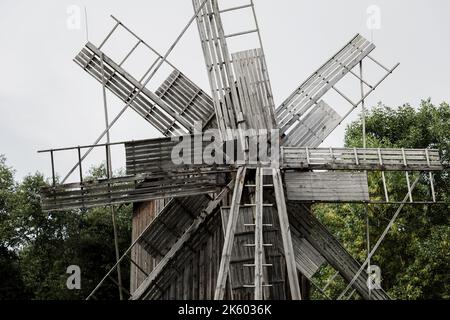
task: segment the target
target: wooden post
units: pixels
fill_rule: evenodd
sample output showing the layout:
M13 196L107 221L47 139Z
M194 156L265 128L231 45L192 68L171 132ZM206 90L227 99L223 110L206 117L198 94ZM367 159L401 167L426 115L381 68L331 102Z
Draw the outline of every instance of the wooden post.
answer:
M263 300L263 182L263 176L261 168L257 168L256 173L255 203L255 278L254 282L255 286L255 300Z
M232 200L229 217L226 231L223 249L222 254L214 297L214 300L223 300L224 296L231 257L236 227L239 213L240 205L241 198L245 180L246 172L246 168L241 166L238 170Z
M291 298L294 300L301 300L301 294L299 285L299 281L297 273L294 251L293 247L288 218L281 176L280 169L273 169L273 181L277 205L278 216L279 218L284 250L289 281L291 293Z

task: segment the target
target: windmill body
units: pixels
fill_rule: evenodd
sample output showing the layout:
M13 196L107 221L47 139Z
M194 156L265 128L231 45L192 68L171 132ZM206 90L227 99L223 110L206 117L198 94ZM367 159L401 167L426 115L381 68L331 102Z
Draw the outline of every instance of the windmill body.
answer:
M253 2L235 7L224 7L216 0L193 0L194 17L200 37L211 93L202 90L168 60L166 55L160 54L117 19L114 27L100 47L88 42L74 61L110 92L162 133L165 138L117 143L123 145L126 155L126 175L93 181L83 181L83 151L98 148L110 149L111 143L63 149L77 151L79 161L70 174L79 169L79 182L56 184L42 190L44 210L53 211L134 204L133 243L88 298L93 298L104 282L113 277L120 263L131 263L131 288L120 288L133 299L301 299L308 296L308 283L323 265L330 264L363 299L389 299L384 290L367 287L367 272L360 272L361 266L312 214L312 203L393 203L386 188L385 173L391 171L405 171L408 185L408 197L397 204L415 203L412 195L415 185L410 183L410 172L428 172L432 202L436 202L432 171L443 170L437 150L318 148L322 143L397 67L386 68L370 55L376 47L359 34L354 37L295 90L279 107L275 106L265 55ZM136 44L122 61L114 61L101 49L117 28L123 28L136 38ZM141 79L137 79L126 71L124 64L139 45L157 54L157 58ZM222 20L222 15L246 11L254 24L254 29L228 34ZM346 76L356 77L364 89L359 101L352 101L336 86ZM366 172L381 171L385 199L374 201L369 194ZM369 59L386 73L377 83L370 84L355 69ZM146 84L163 63L173 69L164 82L153 92ZM236 38L254 36L257 47L230 52L229 42ZM324 99L329 90L338 93L349 108L333 108ZM51 154L53 169L53 155L59 149L45 150Z

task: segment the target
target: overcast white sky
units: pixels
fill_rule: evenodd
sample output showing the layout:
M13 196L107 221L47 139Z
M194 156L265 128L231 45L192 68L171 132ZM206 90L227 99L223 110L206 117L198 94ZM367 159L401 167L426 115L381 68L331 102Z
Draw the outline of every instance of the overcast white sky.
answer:
M37 170L50 175L49 159L36 150L52 147L73 146L92 143L104 128L101 86L71 61L86 42L84 19L79 30L67 28L68 8L72 4L88 10L89 40L97 46L114 23L108 15L113 14L134 30L157 49L164 52L193 14L191 0L130 0L126 1L112 0L69 1L63 0L0 0L0 154L6 154L9 164L16 169L18 179ZM373 31L373 39L377 47L373 55L389 67L400 61L401 66L368 100L368 106L381 101L393 107L408 102L416 106L421 99L431 97L434 103L450 100L450 1L442 0L255 0L273 88L277 105L283 101L300 83L355 35L360 33L370 39L372 35L366 24L368 17L367 8L374 4L381 9L381 29ZM194 24L169 60L209 93L208 83L196 27ZM157 137L158 133L130 109L112 130L112 141L119 141ZM67 153L57 159L57 170L62 176L75 159L73 154ZM325 145L342 146L345 123L326 141ZM124 106L115 97L109 95L111 117ZM144 70L152 61L144 59L134 63L133 70ZM110 48L127 50L131 42L124 41ZM343 100L336 102L330 98L337 111L347 106ZM124 166L120 156L114 163L116 168ZM239 0L221 0L220 3L237 3ZM102 157L95 154L90 161L95 162ZM356 111L345 124L357 117ZM235 28L243 21L236 21Z

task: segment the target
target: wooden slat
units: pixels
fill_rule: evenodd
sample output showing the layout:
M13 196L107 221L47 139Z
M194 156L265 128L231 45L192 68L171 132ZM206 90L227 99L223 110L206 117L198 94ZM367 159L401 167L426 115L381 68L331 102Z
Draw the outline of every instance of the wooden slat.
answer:
M205 124L210 121L212 116L211 101L207 95L197 87L185 76L177 71L179 81L173 83L173 88L167 88L170 95L163 98L147 89L115 62L99 50L91 43L87 43L85 48L76 56L75 61L96 79L102 82L100 56L103 55L105 70L108 81L106 83L107 88L123 101L127 104L135 91L142 89L136 100L131 105L136 111L165 135L192 133L194 129L194 123L201 120ZM196 89L195 96L189 101L182 105L180 110L180 101L176 102L168 97L173 97L173 93L176 87L182 87L185 93ZM199 116L198 111L194 108L200 109L203 114Z
M336 269L347 282L351 281L356 273L359 269L360 265L347 251L339 242L318 220L306 207L292 202L288 202L288 210L291 227L294 231L299 233L303 237L323 256L332 267ZM369 299L369 291L367 285L367 274L363 271L354 283L352 287L365 299ZM385 292L381 290L373 290L370 298L374 300L388 300L389 298Z
M375 46L358 34L342 49L315 72L288 97L277 110L277 116L281 131L284 135L294 123L298 120L308 111L310 107L317 103L326 92L340 80L375 48Z
M136 300L144 298L147 290L152 287L152 285L166 269L171 260L175 258L180 252L186 243L190 241L190 239L196 235L199 229L208 217L212 215L218 209L221 202L226 197L228 193L233 187L234 181L222 190L214 200L210 201L208 205L172 247L168 253L164 257L146 279L133 294L131 298L132 300Z
M367 173L351 172L285 172L285 181L287 197L289 201L312 202L365 202L369 201L369 197L367 177Z
M347 148L295 148L283 147L281 163L284 169L334 170L358 170L381 171L440 171L443 169L438 150L414 149L380 149L382 162L379 156L378 149L367 149L357 148L353 149ZM407 164L405 165L403 153L404 152ZM427 160L427 151L429 155L429 159Z
M321 100L304 118L297 123L287 135L282 144L287 147L303 147L316 148L324 141L333 130L340 120L340 116L328 104Z
M183 172L182 174L170 176L166 171L158 175L140 175L92 181L62 185L55 187L43 188L42 193L43 197L42 202L43 210L48 211L55 211L84 208L88 208L111 205L141 202L164 198L178 197L210 193L216 191L216 189L225 183L222 177L216 173L202 173L198 171L196 172Z

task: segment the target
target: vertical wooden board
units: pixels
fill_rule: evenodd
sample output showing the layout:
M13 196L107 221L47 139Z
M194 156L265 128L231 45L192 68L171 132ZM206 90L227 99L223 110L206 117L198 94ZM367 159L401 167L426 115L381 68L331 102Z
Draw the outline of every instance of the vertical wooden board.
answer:
M301 296L295 260L295 255L292 242L292 238L290 230L290 225L287 212L286 203L280 169L273 169L273 182L276 201L278 216L280 224L280 229L282 237L284 253L286 264L288 277L291 296L292 300L301 300Z
M292 125L296 121L301 117L315 104L316 104L329 89L343 78L344 76L373 50L375 46L358 34L345 46L315 72L292 93L282 104L277 110L277 118L280 125L281 132L285 133Z
M255 49L232 54L233 65L237 80L238 91L241 97L242 112L249 128L256 129L270 129L274 128L276 123L275 115L275 107L272 98L272 92L268 78L266 78L263 68L264 64L264 57L261 49Z
M196 85L183 74L177 70L173 71L156 92L157 95L171 107L172 107L174 112L178 112L181 117L186 117L186 119L194 128L194 121L201 121L204 127L214 114L214 105L213 100Z

